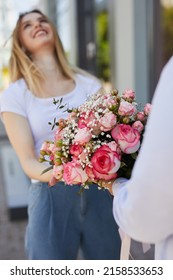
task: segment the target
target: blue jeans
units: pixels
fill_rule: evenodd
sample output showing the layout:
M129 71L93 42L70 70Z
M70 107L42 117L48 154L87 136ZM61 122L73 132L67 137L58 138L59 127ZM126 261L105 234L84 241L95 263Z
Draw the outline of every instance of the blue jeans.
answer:
M114 260L119 259L120 253L120 244L121 244L117 226L112 214L112 197L107 190L98 190L97 185L92 185L89 190L85 190L80 194L78 193L80 188L78 185L72 186L67 186L62 182L58 182L54 187L49 187L46 183L38 182L31 185L29 189L28 223L26 231L25 243L27 255L29 259L45 260L76 260L79 248L81 248L85 259L90 260Z

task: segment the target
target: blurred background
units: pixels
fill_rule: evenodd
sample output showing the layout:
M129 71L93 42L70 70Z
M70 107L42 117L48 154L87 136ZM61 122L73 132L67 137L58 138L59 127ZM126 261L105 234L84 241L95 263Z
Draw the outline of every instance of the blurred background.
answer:
M10 38L13 29L20 13L35 8L39 8L53 21L56 26L65 49L68 58L71 63L87 70L101 79L108 88L111 85L119 90L120 94L127 88L132 88L136 93L137 102L141 104L151 101L161 70L165 64L172 55L173 43L173 0L22 0L0 0L0 94L9 84L8 62L10 54L11 43ZM23 248L25 228L27 221L27 190L30 182L23 172L18 161L14 151L9 143L2 123L0 121L0 259L25 259L24 249ZM133 256L137 259L141 258L141 251L134 241L133 246ZM149 259L153 257L152 251L151 254L143 258Z

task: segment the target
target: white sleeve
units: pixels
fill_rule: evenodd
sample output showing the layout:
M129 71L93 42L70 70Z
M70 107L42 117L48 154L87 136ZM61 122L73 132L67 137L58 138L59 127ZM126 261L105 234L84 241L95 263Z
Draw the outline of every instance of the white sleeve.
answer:
M121 229L134 239L143 242L156 243L173 233L173 224L172 220L173 208L173 128L172 104L173 96L173 57L163 69L163 70L154 95L152 111L149 118L141 150L133 170L131 179L124 184L119 186L115 195L113 205L113 211L114 217Z
M25 117L26 117L26 103L24 98L25 94L25 90L23 87L19 87L18 83L16 81L15 83L11 83L7 89L0 95L0 113L2 118L2 112L11 112L16 113Z

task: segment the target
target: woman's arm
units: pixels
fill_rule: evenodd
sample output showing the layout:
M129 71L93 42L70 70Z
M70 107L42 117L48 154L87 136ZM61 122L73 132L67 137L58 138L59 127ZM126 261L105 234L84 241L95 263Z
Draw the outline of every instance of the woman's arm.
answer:
M47 167L48 166L42 163L39 163L35 153L32 133L28 122L26 118L18 114L10 112L4 112L3 115L3 119L7 134L10 141L20 161L22 167L27 176L31 178L32 179L36 179L40 181L47 182L50 180L50 175L51 171L41 174Z

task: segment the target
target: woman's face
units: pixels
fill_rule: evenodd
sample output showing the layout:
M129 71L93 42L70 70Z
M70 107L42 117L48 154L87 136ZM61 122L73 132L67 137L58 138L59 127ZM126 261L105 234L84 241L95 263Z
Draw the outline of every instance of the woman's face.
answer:
M34 54L40 50L42 50L44 46L49 48L54 46L54 38L53 31L50 24L44 16L38 13L34 12L32 13L27 14L21 19L20 28L20 40L23 46L29 53Z

